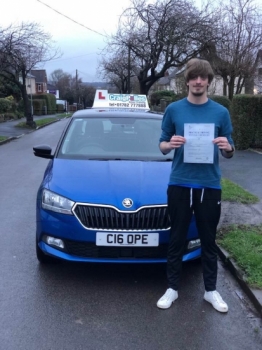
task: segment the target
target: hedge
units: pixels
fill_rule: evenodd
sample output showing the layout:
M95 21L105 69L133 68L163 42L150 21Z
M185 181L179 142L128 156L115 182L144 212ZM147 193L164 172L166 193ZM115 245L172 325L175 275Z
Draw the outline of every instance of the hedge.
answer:
M244 150L251 147L258 148L262 148L262 96L258 95L235 95L232 100L231 111L231 116L233 127L233 133L232 135L236 148L240 150Z
M40 99L36 99L34 98L32 102L33 102L33 114L36 115L42 115L46 114L46 100Z
M230 99L225 96L213 95L208 95L209 98L218 103L222 105L228 109L230 112L231 108L231 103Z
M55 114L56 112L56 99L55 95L46 93L43 94L33 95L33 100L44 100L46 101L47 113L48 114Z
M65 111L65 107L64 104L56 104L56 112L59 113L63 113Z
M152 93L150 97L151 106L160 105L160 100L163 99L167 102L166 106L167 105L172 102L174 102L186 97L188 93L184 94L176 94L172 91L166 90L162 90ZM214 101L222 105L228 109L230 112L231 101L226 97L224 96L212 95L207 96Z
M164 99L169 102L172 101L175 95L173 91L165 90L160 90L162 91L157 91L152 93L150 97L150 102L152 106L161 104L160 103L160 100L163 99Z

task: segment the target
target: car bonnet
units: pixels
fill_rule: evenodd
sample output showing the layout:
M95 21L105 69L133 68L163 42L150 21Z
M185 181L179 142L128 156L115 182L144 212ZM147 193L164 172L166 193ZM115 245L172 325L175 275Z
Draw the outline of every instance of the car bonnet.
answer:
M101 161L91 160L87 161L81 160L73 160L55 159L49 167L43 182L44 187L75 202L103 204L115 206L119 209L125 209L123 205L123 200L130 198L133 202L133 206L129 210L134 210L144 205L165 204L167 199L166 192L170 171L170 162L129 161Z

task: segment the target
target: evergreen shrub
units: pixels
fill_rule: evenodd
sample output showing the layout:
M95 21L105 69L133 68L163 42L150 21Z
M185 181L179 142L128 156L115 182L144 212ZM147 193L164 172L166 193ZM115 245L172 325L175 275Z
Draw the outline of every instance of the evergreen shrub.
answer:
M24 102L22 98L18 103L17 108L18 112L20 113L24 113Z
M231 106L231 102L230 99L225 96L213 95L209 95L208 97L214 101L222 105L230 111Z
M33 111L34 115L39 115L37 116L45 114L46 100L42 99L36 99L34 98L32 102L33 102Z
M56 112L59 113L63 113L65 109L65 108L63 104L56 104Z
M236 148L240 150L244 150L253 147L255 148L262 147L262 97L259 95L235 95L232 100L231 111L231 116L233 127L233 138Z
M5 98L0 98L0 113L4 114L4 113L13 111L13 102Z
M46 101L47 113L48 114L56 114L56 99L55 95L47 93L43 93L45 94L34 95L33 97L34 101L35 99L44 100ZM44 114L43 112L42 114Z
M165 90L160 90L162 91L157 91L152 93L150 97L150 103L152 106L161 104L160 103L160 100L163 99L164 99L169 102L173 99L175 95L173 91Z

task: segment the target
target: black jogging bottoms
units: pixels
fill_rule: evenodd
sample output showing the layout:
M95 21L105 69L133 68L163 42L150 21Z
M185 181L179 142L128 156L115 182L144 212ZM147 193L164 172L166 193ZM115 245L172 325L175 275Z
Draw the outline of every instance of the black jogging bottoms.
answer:
M171 222L170 238L169 243L167 261L167 273L168 287L178 291L179 286L179 282L182 265L182 259L186 242L187 234L193 213L194 212L196 224L201 242L203 277L206 291L212 291L216 290L217 272L217 246L215 241L216 237L217 226L219 222L221 211L221 190L208 188L204 189L199 189L170 185L167 190L168 198L168 209Z

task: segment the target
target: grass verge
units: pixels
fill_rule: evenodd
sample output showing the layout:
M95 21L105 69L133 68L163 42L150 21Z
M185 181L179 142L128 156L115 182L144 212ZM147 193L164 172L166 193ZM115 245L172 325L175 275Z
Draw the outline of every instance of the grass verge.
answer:
M0 136L0 142L3 141L4 141L9 137L4 136Z
M37 127L50 124L50 123L60 119L66 118L71 116L73 114L71 113L67 113L69 114L64 113L62 114L58 114L54 117L49 117L41 119L34 119L35 124L36 122L36 127ZM18 124L17 123L16 127L19 127L31 129L33 128L26 124L26 122L22 122Z
M235 202L245 204L254 204L259 202L259 198L250 193L242 188L242 187L227 179L223 178L221 183L222 187L222 200L225 201Z
M69 112L71 113L67 113L57 114L56 117L60 119L64 118L71 117L73 113Z
M217 236L217 243L227 251L244 273L244 277L249 286L260 289L262 289L262 225L258 226L240 225L235 225L220 229Z
M235 225L233 226L224 227L219 230L217 237L217 243L226 250L242 270L247 284L251 287L262 289L262 226ZM223 178L221 183L222 185L222 200L224 201L235 202L243 204L256 204L260 199L242 188L242 187L227 179Z

